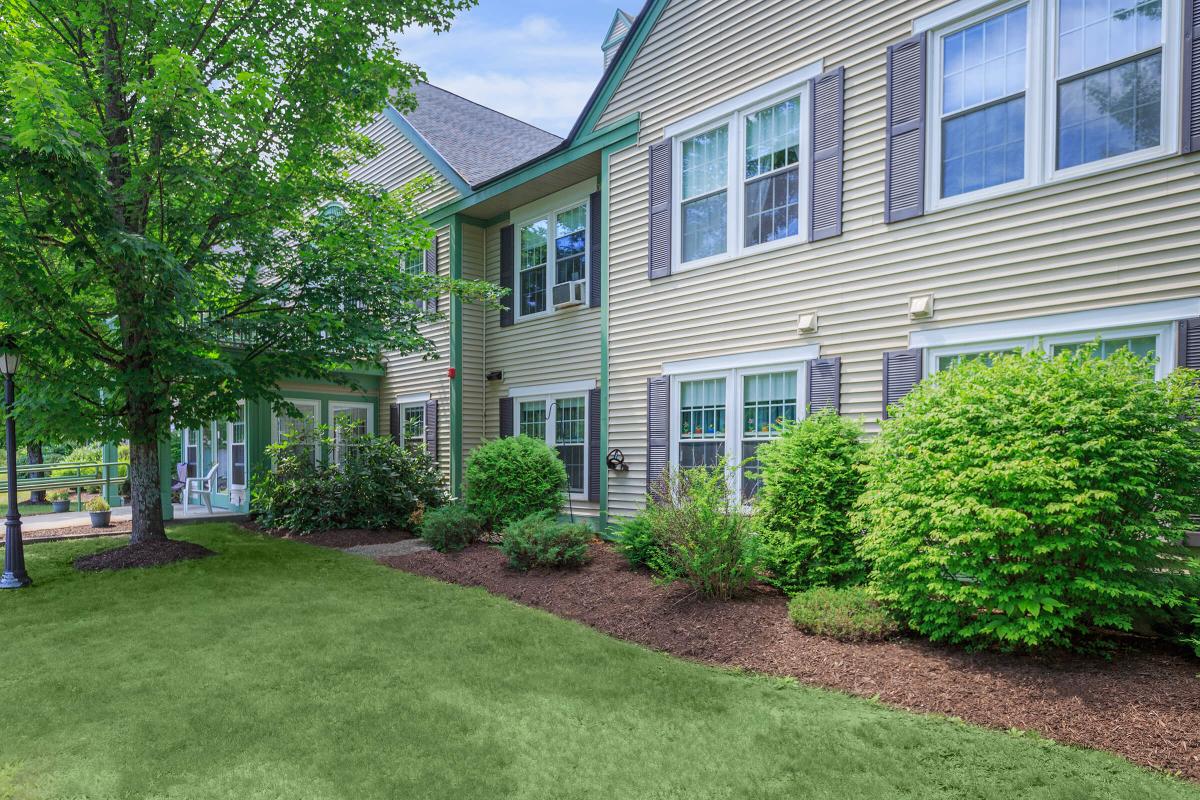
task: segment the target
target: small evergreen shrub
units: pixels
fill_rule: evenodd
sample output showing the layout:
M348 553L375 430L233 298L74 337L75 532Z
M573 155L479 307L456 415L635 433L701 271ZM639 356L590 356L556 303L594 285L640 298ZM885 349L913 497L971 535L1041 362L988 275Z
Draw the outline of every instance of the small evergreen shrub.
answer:
M865 564L855 551L857 532L849 519L855 504L865 485L861 469L865 451L861 425L828 409L786 426L778 438L760 446L756 454L762 483L755 500L755 514L761 538L764 580L790 594L820 585L842 585L858 583L866 578Z
M892 637L898 633L900 627L869 594L864 586L854 586L841 588L821 586L798 593L789 601L788 612L794 625L802 631L843 641L876 641Z
M453 503L425 512L419 531L420 537L436 551L444 553L460 551L479 538L483 529L481 521L461 503Z
M662 503L649 498L646 513L658 550L651 558L649 565L666 582L681 581L703 596L716 599L731 599L754 582L757 562L757 549L750 519L742 513L731 491L724 459L713 468L701 467L683 470L670 469L665 473Z
M1181 605L1184 561L1177 545L1200 498L1200 375L1183 369L1158 382L1149 363L1123 350L1101 361L1090 347L1049 358L1038 352L966 362L923 382L908 396L872 446L858 523L867 530L859 551L872 563L872 592L911 628L936 640L1017 647L1082 646L1101 629L1130 630L1137 619Z
M552 512L544 511L529 515L508 525L504 530L501 547L511 566L517 569L526 570L535 567L578 567L586 563L594 533L586 523L572 523L558 522Z
M648 567L661 550L655 537L652 520L648 514L643 513L624 522L617 533L617 547L632 567Z
M466 473L466 500L469 508L493 530L500 530L509 524L541 511L556 516L563 507L567 473L556 452L543 441L525 436L503 438L484 443L471 454Z
M324 444L323 453L332 453L335 442L325 427L319 428L314 438L300 438L300 434L288 436L282 443L267 448L274 469L260 469L251 485L251 510L260 524L302 535L342 528L414 530L427 509L439 507L447 500L436 464L423 449L408 449L395 444L390 438L344 432L339 443L345 454L339 465L326 461L313 462L314 443Z

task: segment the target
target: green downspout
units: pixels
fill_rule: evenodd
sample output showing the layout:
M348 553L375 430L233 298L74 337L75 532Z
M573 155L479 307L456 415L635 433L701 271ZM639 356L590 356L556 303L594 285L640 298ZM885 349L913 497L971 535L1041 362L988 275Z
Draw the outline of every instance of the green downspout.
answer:
M451 491L454 496L461 496L463 467L462 460L462 427L463 421L462 376L462 323L462 299L452 292L450 300L450 347L451 364L454 370L454 377L450 382L450 471ZM450 277L454 280L462 280L462 219L458 214L450 219Z

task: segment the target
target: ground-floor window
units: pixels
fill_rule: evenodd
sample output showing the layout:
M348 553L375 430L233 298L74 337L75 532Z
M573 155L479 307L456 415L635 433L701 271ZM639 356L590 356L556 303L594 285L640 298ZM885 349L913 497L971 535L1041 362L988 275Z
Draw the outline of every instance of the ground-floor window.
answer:
M330 404L329 410L333 432L334 445L333 460L335 464L342 464L349 453L350 441L357 436L364 436L373 430L373 405L365 403L335 402Z
M296 447L301 447L310 452L314 464L319 457L319 448L316 438L316 429L321 424L320 402L315 400L285 399L285 402L293 406L300 413L300 417L276 414L273 421L273 443L278 444L291 440Z
M587 490L587 396L571 395L519 398L516 405L517 419L517 433L544 441L557 452L565 467L568 477L568 489L572 495L585 495Z
M403 428L403 442L405 447L412 448L424 445L426 436L425 430L425 402L401 404L401 421Z

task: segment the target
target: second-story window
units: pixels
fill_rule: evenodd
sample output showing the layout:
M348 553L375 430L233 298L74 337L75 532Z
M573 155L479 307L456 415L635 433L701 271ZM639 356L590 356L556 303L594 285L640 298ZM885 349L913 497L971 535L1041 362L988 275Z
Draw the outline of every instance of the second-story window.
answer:
M546 275L548 251L548 226L546 220L539 220L525 225L521 229L519 250L520 264L518 300L518 312L522 317L542 312L547 309L547 286Z
M681 225L681 261L689 262L725 253L727 249L728 211L727 183L728 179L728 125L724 125L685 140L681 147L682 202L680 211Z
M748 115L745 120L744 168L745 192L744 221L744 245L748 247L799 235L800 98L792 98Z
M584 200L519 225L518 259L519 269L516 288L518 317L525 317L553 311L552 286L587 279L587 251L588 203Z

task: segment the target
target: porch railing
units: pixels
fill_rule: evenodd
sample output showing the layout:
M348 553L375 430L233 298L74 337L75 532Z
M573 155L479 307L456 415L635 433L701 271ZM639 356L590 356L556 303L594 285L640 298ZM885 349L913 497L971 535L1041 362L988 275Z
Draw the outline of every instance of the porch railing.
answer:
M75 490L78 510L83 511L82 495L85 488L103 487L103 493L106 498L110 497L113 483L119 484L125 480L121 473L128 470L128 463L123 461L107 461L103 462L80 462L20 465L16 469L18 492L46 492ZM8 476L6 470L0 467L0 486L6 485Z

